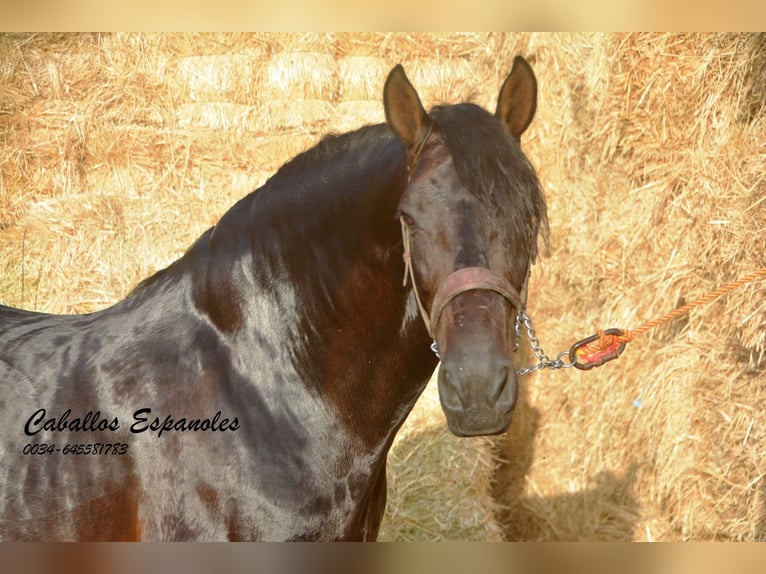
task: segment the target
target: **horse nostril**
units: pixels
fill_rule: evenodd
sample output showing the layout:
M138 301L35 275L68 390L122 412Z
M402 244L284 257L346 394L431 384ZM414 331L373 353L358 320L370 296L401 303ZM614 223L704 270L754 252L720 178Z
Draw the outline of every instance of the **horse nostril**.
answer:
M508 377L509 369L507 364L505 364L500 366L490 387L491 399L494 402L498 400L508 382Z
M439 395L442 405L446 408L452 410L461 410L463 407L460 390L461 386L461 378L459 375L461 368L459 367L454 368L449 365L442 364L439 376Z
M495 360L478 361L465 363L446 361L441 364L439 376L439 391L440 399L444 407L454 411L458 411L479 406L488 407L497 403L515 403L516 397L516 377L512 362L506 358L499 358Z
M492 402L497 402L503 394L510 397L515 404L516 384L515 371L513 365L510 361L503 361L496 369L494 378L491 382L490 391L490 397Z

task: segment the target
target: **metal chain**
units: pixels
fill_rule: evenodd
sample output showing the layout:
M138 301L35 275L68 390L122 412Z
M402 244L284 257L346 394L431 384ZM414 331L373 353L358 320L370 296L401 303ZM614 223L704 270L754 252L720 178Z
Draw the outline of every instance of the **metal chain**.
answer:
M563 351L554 359L549 358L542 347L533 327L531 319L523 309L518 314L516 318L515 329L515 338L514 353L518 350L520 341L522 336L522 324L526 327L527 335L536 358L538 359L538 364L527 367L521 368L517 370L517 376L522 376L539 370L548 369L554 370L568 368L575 366L574 361L564 362L564 357L569 355L569 350ZM440 356L436 341L432 340L431 349L438 359Z
M549 369L553 370L573 367L575 364L570 357L569 362L565 362L564 357L569 357L569 350L563 351L554 359L550 359L546 354L542 347L533 327L531 319L523 309L517 315L515 328L516 340L514 351L518 349L519 343L522 336L522 323L526 328L527 336L535 356L538 360L538 364L516 370L518 376L522 376L534 372L538 370Z

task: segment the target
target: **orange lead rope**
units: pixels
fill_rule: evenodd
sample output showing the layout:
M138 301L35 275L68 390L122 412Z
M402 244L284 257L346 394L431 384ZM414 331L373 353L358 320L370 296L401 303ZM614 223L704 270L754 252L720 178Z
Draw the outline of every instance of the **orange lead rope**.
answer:
M681 315L698 306L704 305L727 293L760 277L766 275L766 268L761 268L704 296L699 298L656 319L647 322L635 329L627 331L620 329L599 330L596 334L576 342L569 351L569 359L576 368L583 370L589 370L619 357L629 342L633 341L636 337L657 326Z

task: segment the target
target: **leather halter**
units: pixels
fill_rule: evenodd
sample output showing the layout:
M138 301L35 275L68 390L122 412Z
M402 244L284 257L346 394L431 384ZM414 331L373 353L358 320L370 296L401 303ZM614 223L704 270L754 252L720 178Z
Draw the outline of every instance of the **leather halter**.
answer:
M404 250L403 255L405 266L403 285L407 285L408 277L411 281L416 300L422 317L429 335L434 339L437 326L442 313L447 304L453 299L464 292L472 290L489 290L497 293L507 299L520 313L525 306L529 269L525 278L521 293L499 274L487 268L479 267L469 267L460 269L446 276L441 282L438 287L431 306L430 316L424 306L419 294L413 268L412 261L410 230L403 218L400 218Z

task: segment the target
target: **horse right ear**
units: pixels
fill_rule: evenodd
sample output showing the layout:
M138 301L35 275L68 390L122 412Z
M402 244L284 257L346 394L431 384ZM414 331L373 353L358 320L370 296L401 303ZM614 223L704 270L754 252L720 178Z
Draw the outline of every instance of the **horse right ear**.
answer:
M389 74L384 87L384 106L387 123L393 132L409 147L415 146L421 139L430 121L415 89L408 79L401 64L397 64Z

